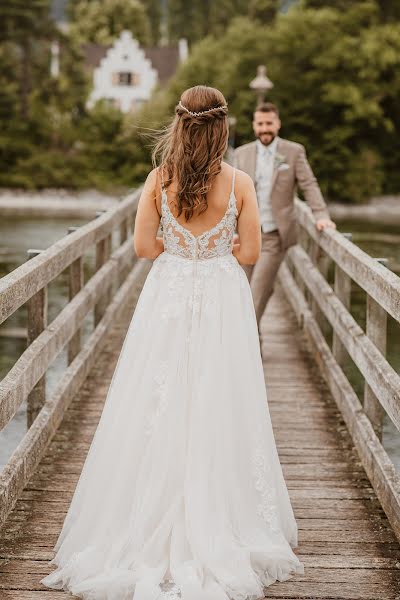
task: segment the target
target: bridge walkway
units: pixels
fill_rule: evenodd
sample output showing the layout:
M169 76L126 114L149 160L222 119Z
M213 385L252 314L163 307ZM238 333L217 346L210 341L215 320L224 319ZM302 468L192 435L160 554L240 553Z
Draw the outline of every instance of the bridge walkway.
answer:
M263 352L270 410L279 454L299 529L299 545L295 551L305 564L305 574L283 582L277 582L265 590L265 598L352 600L394 600L400 598L400 551L399 544L362 466L340 413L308 350L306 341L282 289L278 286L262 321ZM60 600L73 597L62 591L53 591L43 587L39 582L51 569L48 564L99 419L124 336L140 289L140 284L121 317L114 326L95 365L86 381L70 405L37 470L20 496L0 535L0 598L6 600Z

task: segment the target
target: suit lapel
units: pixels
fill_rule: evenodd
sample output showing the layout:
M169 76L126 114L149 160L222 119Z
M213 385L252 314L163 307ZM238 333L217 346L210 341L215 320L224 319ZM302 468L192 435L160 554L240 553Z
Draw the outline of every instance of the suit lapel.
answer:
M271 183L271 194L279 172L278 170L279 162L277 159L276 155L278 154L282 154L282 144L281 139L278 135L277 139L277 143L274 161L272 178Z
M249 147L248 158L248 162L246 171L252 179L254 183L255 182L256 170L256 165L257 149L256 142L255 142Z

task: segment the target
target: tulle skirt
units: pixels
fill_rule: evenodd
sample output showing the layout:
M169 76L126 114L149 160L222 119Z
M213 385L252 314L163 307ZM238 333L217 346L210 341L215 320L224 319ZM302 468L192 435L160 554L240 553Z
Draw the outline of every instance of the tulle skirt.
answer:
M48 588L64 589L85 600L154 600L164 598L188 600L249 600L263 596L263 587L304 572L304 567L292 549L297 546L297 527L276 448L269 412L253 302L247 276L232 254L207 260L195 261L163 252L154 262L145 283L126 335L100 420L55 548L55 557L50 563L58 567L41 581Z

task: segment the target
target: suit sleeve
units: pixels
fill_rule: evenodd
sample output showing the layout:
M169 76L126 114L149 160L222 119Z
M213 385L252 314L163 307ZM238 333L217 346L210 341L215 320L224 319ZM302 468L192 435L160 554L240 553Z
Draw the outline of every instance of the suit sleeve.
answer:
M304 195L306 201L312 211L314 216L317 220L323 218L330 218L329 212L316 178L307 159L305 150L303 146L301 146L295 164L296 177L298 184Z

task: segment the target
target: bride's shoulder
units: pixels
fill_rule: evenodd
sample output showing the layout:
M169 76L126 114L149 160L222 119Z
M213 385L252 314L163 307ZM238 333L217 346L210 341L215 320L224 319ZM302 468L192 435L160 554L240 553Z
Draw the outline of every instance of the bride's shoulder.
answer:
M252 178L244 171L235 167L235 190L236 190L240 192L244 192L250 188L254 186Z
M159 179L159 168L155 166L148 174L145 181L145 186L149 187L153 187L155 188L157 183Z
M236 180L239 184L246 185L253 184L252 178L244 171L237 168L236 169Z
M143 185L139 202L141 206L147 205L150 207L156 206L158 214L160 213L161 193L161 180L159 171L158 167L151 170L148 174Z
M237 186L241 187L242 186L246 186L252 184L252 180L250 176L245 172L240 169L229 164L230 163L223 162L223 166L225 170L228 177L232 177L234 167L235 171L235 190Z
M156 198L156 202L158 203L159 198L161 195L161 177L159 167L155 167L148 174L144 183L143 189L144 193L149 195L152 197Z

